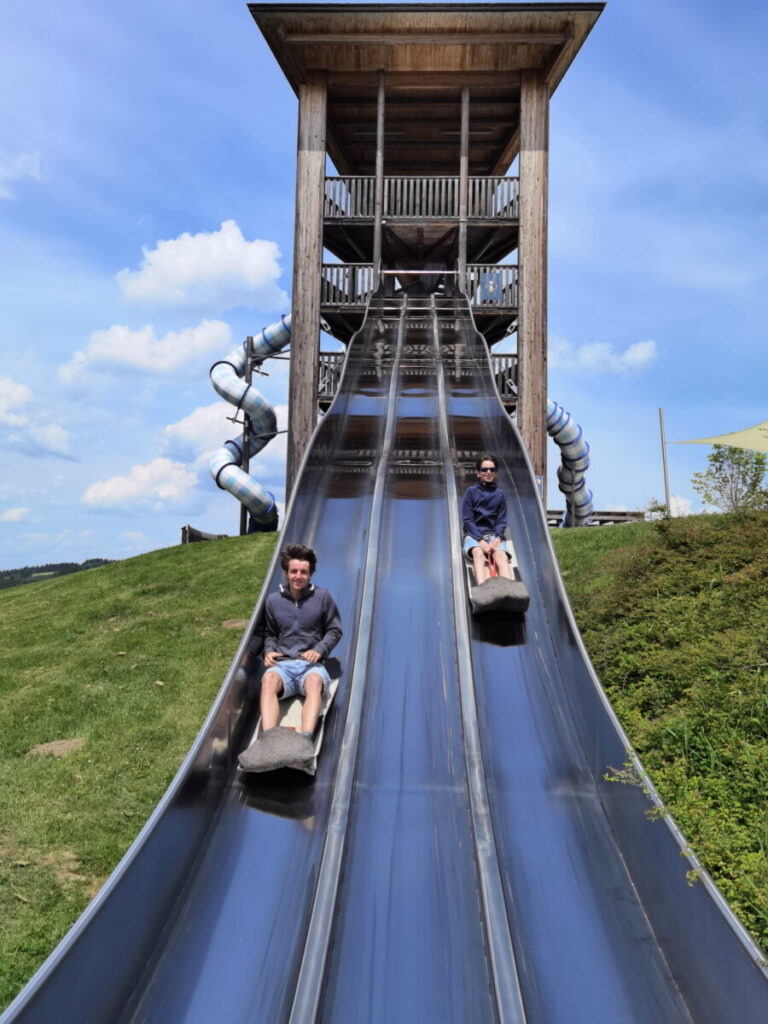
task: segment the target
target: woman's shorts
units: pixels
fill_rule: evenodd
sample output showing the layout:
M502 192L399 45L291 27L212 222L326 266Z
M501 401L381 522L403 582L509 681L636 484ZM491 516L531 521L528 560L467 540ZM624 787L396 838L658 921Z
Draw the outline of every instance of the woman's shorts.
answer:
M281 700L305 694L304 681L309 674L314 673L322 678L324 696L326 694L330 685L330 678L327 671L321 663L311 663L300 658L296 659L282 659L266 671L274 671L278 673L283 684L283 691L280 695Z
M465 554L469 555L473 548L479 546L479 541L468 534L465 536L463 548ZM511 560L511 556L505 540L502 539L500 544L499 549L505 552ZM493 540L495 535L484 535L483 539L489 542Z

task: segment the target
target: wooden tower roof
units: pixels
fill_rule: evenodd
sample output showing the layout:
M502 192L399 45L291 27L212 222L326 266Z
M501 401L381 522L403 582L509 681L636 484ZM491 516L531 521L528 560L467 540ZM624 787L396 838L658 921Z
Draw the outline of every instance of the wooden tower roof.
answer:
M521 71L540 70L544 75L551 96L603 9L604 3L372 4L252 4L248 7L294 90L311 77L322 74L328 84L327 149L339 174L373 174L375 166L377 90L380 72L384 71L387 95L385 147L386 174L454 175L459 164L461 87L470 88L470 175L503 175L518 152Z

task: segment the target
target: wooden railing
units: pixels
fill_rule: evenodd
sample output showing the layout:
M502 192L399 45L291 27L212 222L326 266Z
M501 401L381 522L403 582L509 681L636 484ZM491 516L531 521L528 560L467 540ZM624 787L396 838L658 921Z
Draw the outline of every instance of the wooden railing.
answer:
M323 264L321 278L321 305L341 307L365 307L373 287L373 264L354 264L346 263L344 264Z
M518 266L510 264L467 264L467 292L473 307L495 307L507 309L518 307Z
M337 391L345 356L345 352L333 352L321 351L319 355L318 398L322 403L327 404L334 398Z
M492 354L491 359L495 378L500 397L505 406L516 405L517 399L517 353L504 353L502 354Z
M392 219L455 218L459 216L459 179L455 177L394 177L384 179L384 217Z
M518 215L518 203L519 181L518 177L469 177L468 218L474 220L516 219Z
M324 219L373 219L375 209L375 178L371 176L347 176L343 177L325 177Z
M384 177L383 217L391 219L459 219L459 176L437 176ZM345 176L325 178L324 214L325 220L373 220L375 212L375 179L371 176ZM509 220L518 218L518 177L469 177L467 215L469 220Z
M338 389L345 356L344 352L321 351L319 355L318 398L322 405L327 406L335 396ZM491 354L493 370L500 396L505 406L514 407L517 401L517 355L513 353Z

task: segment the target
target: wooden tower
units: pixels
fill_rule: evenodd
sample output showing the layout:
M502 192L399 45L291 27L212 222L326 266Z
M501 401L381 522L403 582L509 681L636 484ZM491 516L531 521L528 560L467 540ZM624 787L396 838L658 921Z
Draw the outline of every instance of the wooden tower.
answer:
M478 326L490 344L517 330L517 422L542 486L546 478L548 113L550 98L602 10L604 3L310 4L249 4L249 9L299 99L293 282L287 486L289 492L317 418L320 319L324 318L344 341L358 328L380 268L453 270L470 299ZM327 156L338 174L327 175ZM518 175L507 175L516 157ZM326 250L339 262L323 262Z

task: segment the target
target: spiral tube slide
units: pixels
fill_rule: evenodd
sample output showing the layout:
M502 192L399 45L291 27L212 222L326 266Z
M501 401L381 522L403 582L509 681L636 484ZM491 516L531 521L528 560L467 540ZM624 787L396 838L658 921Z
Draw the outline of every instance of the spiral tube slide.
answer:
M252 458L276 435L276 416L272 405L254 386L243 379L246 368L246 351L244 342L224 359L214 363L210 370L211 382L217 393L249 417L249 427L247 437L247 457ZM257 526L263 529L275 529L277 525L277 513L274 496L242 469L243 457L243 439L239 437L228 440L210 457L209 468L217 486L228 491L246 507ZM289 342L291 335L291 317L284 315L280 320L263 329L253 344L252 355L259 362L283 349Z
M589 465L589 444L583 439L582 429L573 419L570 413L553 400L547 400L547 431L560 448L562 463L557 472L559 490L566 495L566 508L562 526L584 526L589 524L593 512L592 493L587 487L585 473ZM575 523L571 522L572 512Z

